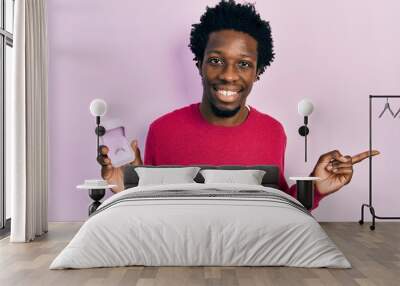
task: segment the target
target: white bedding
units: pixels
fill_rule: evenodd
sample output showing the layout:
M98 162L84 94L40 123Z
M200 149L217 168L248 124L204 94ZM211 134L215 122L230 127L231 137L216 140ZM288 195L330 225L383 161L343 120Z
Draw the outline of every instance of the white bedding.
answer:
M300 203L292 197L278 190L261 186L230 184L194 184L183 184L135 187L110 197L99 207L98 211L85 222L72 240L50 265L50 269L105 267L134 265L157 266L192 266L196 265L233 266L281 266L351 268L350 264L341 252L330 239L314 218L305 211L287 202ZM229 195L225 197L213 196L194 196L177 194L173 197L139 198L134 196L177 190L206 194L213 194L217 192L238 193L242 196ZM251 190L265 192L272 198L254 197ZM276 195L286 198L286 204L284 199L274 199Z

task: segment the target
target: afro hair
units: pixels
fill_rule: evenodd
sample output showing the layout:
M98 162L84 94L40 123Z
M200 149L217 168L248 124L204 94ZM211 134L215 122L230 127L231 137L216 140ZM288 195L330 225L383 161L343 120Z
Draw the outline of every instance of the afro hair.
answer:
M249 3L243 4L236 3L232 0L227 1L223 0L213 8L207 7L205 13L201 16L200 23L192 25L189 47L195 56L194 59L199 66L203 59L209 36L213 32L223 30L233 30L246 33L253 37L258 43L257 48L258 52L257 65L258 74L261 75L274 59L273 43L270 26L268 22L261 19L260 15L255 9L254 5Z

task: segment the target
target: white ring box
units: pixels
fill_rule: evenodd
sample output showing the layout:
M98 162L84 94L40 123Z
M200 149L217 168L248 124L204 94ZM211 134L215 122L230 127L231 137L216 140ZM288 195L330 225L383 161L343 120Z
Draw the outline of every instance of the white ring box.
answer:
M108 147L109 151L107 155L111 161L111 164L115 167L120 167L129 163L135 160L135 155L132 149L130 144L125 135L125 129L122 123L119 119L112 119L103 122L102 124L106 131L104 135L100 137L100 145L104 145Z

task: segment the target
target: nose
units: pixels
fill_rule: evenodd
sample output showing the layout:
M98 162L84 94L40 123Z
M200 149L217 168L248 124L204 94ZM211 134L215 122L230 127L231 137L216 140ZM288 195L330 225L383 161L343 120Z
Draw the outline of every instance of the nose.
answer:
M239 78L238 72L234 64L226 64L224 68L222 70L219 76L220 79L228 82L232 82L238 80Z

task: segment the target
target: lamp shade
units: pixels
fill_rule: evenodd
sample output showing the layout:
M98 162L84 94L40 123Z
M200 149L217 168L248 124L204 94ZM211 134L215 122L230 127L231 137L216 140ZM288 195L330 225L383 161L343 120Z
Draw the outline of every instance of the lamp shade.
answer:
M105 101L101 99L95 99L91 101L90 106L90 111L93 116L104 116L107 110L107 105Z
M314 107L310 100L304 99L298 103L298 113L303 116L308 116L312 113L314 108Z

